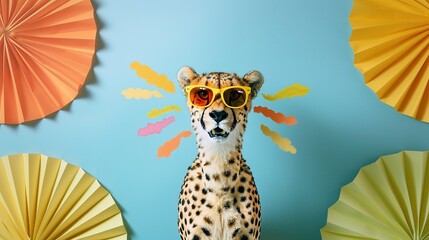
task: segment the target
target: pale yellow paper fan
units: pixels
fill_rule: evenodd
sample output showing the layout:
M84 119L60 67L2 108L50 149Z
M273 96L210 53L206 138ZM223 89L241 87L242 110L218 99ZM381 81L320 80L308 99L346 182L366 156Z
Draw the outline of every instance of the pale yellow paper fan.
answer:
M341 189L339 200L329 208L326 226L321 229L322 240L357 240L361 239L394 240L418 240L429 239L429 156L428 152L405 151L398 153L381 157L374 163L362 168L352 182Z
M107 190L103 188L97 180L86 173L80 168L59 159L49 157L39 154L19 154L0 157L0 239L9 240L40 240L85 239L91 240L104 239L127 239L127 235L120 210Z
M393 107L401 113L422 121L429 122L429 88L428 84L429 78L429 1L423 0L355 0L350 19L352 30L350 41L355 57L355 65L363 74L367 86L371 88L378 96L380 100Z

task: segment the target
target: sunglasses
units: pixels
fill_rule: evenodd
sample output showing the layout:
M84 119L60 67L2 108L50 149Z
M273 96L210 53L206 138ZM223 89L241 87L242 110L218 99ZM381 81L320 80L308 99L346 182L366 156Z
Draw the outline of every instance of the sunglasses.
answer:
M207 107L211 105L215 99L216 94L220 94L223 102L227 107L232 108L241 108L247 103L248 97L251 91L251 87L241 86L232 86L219 89L206 86L202 85L190 85L185 87L187 93L188 99L193 106L198 107Z

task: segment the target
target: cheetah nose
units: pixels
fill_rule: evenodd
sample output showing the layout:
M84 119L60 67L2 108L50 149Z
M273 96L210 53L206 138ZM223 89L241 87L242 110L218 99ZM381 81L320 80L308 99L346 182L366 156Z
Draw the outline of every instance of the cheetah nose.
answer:
M228 114L226 111L222 110L223 111L213 111L209 113L209 116L213 118L215 122L216 121L218 123L227 118Z

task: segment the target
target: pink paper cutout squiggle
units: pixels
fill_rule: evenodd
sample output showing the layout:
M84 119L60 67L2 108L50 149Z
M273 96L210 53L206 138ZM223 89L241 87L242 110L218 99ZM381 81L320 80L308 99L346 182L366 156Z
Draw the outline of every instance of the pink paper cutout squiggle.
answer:
M138 136L146 136L150 135L157 134L161 133L162 129L163 129L173 122L175 121L174 115L170 117L166 118L159 122L153 123L148 123L146 127L142 128L139 129L137 133Z

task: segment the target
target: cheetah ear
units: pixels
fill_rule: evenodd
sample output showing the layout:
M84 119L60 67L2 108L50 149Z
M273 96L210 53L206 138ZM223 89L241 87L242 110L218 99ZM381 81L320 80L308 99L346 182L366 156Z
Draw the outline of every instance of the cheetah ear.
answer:
M264 78L262 74L258 71L255 70L248 73L243 76L243 80L248 83L251 88L251 97L252 99L256 97L258 92L262 86L264 82Z
M183 67L178 71L177 76L178 81L182 89L184 95L186 95L186 92L184 88L190 84L192 80L198 76L198 75L195 71L195 70L190 67L186 67Z

